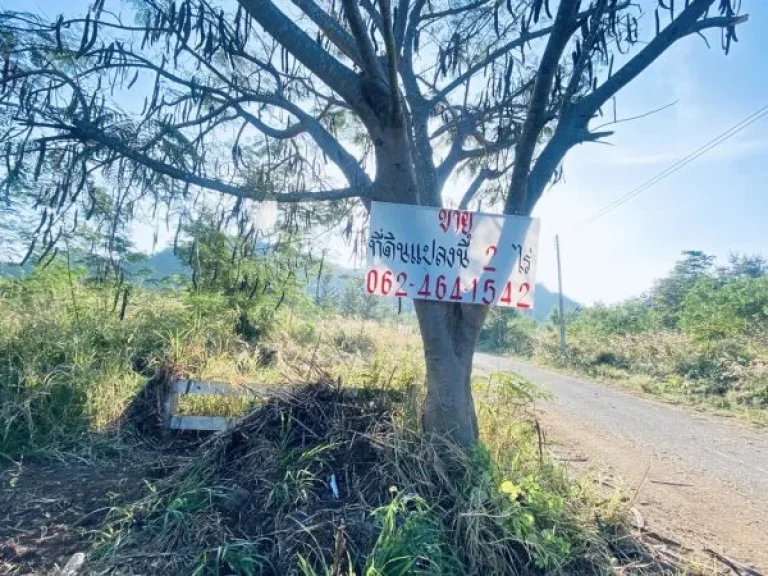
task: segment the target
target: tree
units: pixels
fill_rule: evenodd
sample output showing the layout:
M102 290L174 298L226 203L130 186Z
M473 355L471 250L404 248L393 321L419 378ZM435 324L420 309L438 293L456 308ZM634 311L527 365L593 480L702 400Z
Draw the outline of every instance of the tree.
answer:
M754 279L768 276L768 262L762 255L748 255L733 253L729 255L729 266L717 269L720 275L726 278L752 278Z
M715 257L697 250L682 251L683 258L676 263L671 273L666 277L656 282L651 295L654 309L662 325L669 328L677 327L682 304L686 296L699 279L708 276L711 272Z
M651 18L630 0L395 0L134 0L137 9L121 13L117 1L97 0L87 15L48 22L31 14L3 13L0 29L4 62L2 97L6 172L0 197L26 196L38 206L42 241L51 241L66 221L60 214L88 207L91 190L101 178L111 183L120 210L131 211L143 202L156 206L194 202L202 190L234 197L236 210L249 200L273 199L290 207L291 217L329 216L316 202L333 201L330 215L347 214L357 200L440 206L446 181L459 172L472 180L459 203L464 208L485 195L496 201L505 214L530 214L548 183L559 178L565 153L578 144L602 140L612 134L599 119L604 106L678 40L710 30L719 31L727 53L741 21L736 0L646 1ZM415 303L424 345L428 388L424 416L426 429L448 433L467 446L478 438L470 382L474 346L488 310L482 306L419 301ZM642 42L639 28L650 19L651 23Z
M180 240L178 250L179 258L192 270L191 287L194 292L218 293L226 297L230 307L238 313L237 332L249 341L259 337L277 309L286 302L294 304L302 299L307 299L305 280L314 275L317 265L309 261L288 238L269 248L261 238L230 232L210 214L203 213L199 218L184 227L184 237ZM260 317L253 319L252 311L259 311Z
M747 333L764 333L768 324L768 277L738 276L740 277L719 278L705 277L696 282L686 295L682 303L679 314L681 328L702 342L712 343L720 339Z
M356 276L346 276L344 279L343 288L340 299L339 308L340 312L345 316L357 316L363 319L370 320L382 319L386 316L388 311L381 299L365 292L363 278Z

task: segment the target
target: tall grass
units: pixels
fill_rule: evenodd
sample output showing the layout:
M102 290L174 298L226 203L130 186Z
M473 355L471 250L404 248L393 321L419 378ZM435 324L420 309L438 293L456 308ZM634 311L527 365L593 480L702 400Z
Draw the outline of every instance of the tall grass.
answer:
M492 352L514 354L544 365L555 367L609 382L674 401L723 410L735 411L758 423L768 423L768 327L716 338L700 338L681 329L664 328L656 324L637 323L622 317L621 311L607 312L603 309L589 309L569 318L567 325L568 356L565 360L561 357L558 327L553 323L537 324L518 317L494 319L485 329L483 345Z
M13 457L36 451L87 445L95 433L119 434L118 420L124 409L159 365L170 365L177 374L238 384L272 385L304 381L322 376L363 380L374 385L394 377L387 367L405 353L402 370L417 372L422 368L409 352L419 345L411 329L409 338L395 328L384 328L369 322L325 316L309 305L274 311L272 302L263 310L261 341L246 341L237 332L238 314L225 297L217 294L133 289L122 320L115 290L83 282L82 273L69 274L66 269L54 265L22 279L0 279L0 452ZM248 403L236 399L188 397L179 406L182 412L236 415L243 412ZM277 361L264 365L261 354L262 348L277 350Z
M407 322L390 326L324 314L310 306L264 310L259 342L247 341L237 334L238 315L224 298L210 294L134 289L122 319L112 289L85 283L54 267L20 280L0 281L0 452L15 457L64 449L82 449L103 438L109 446L120 440L119 416L159 365L190 377L266 386L310 381L341 382L351 390L389 390L397 393L394 406L369 424L383 432L368 439L376 455L375 468L361 468L365 478L378 478L379 489L360 482L361 496L343 504L346 516L363 522L365 538L348 540L338 523L324 524L326 540L318 540L319 518L307 516L315 505L325 512L328 474L337 473L343 490L350 477L341 475L351 457L344 442L354 443L362 435L317 437L289 425L294 413L278 414L275 438L251 435L255 448L233 462L237 477L216 468L228 439L243 433L239 427L165 481L150 483L146 497L113 510L101 530L94 560L104 569L128 566L154 573L236 574L277 573L326 574L504 574L534 572L601 573L618 564L646 557L628 535L617 499L599 505L587 481L576 483L547 459L528 409L541 394L525 380L499 376L475 381L483 446L469 454L441 440L419 434L424 365L415 327ZM251 408L245 400L190 398L181 411L241 415ZM287 523L263 532L247 532L235 519L248 501L255 507L247 518L273 518ZM324 410L343 410L347 401L368 411L364 397L353 396ZM349 421L346 417L331 420L342 432ZM263 361L265 349L277 351L268 364ZM310 419L304 425L311 432L320 420ZM300 446L287 441L298 430ZM251 413L242 422L259 422Z

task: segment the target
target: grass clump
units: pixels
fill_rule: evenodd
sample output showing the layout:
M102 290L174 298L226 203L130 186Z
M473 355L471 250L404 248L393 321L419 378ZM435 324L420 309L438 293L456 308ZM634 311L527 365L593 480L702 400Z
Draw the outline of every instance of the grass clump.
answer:
M233 330L237 317L221 297L134 289L124 317L113 307L116 292L108 287L70 281L67 271L53 266L20 279L0 279L0 452L12 457L91 445L97 434L118 434L120 417L141 388L160 366L171 366L180 373L202 375L215 363L238 366L237 360L255 355L254 347L243 341Z
M113 515L102 532L106 535L97 549L101 570L112 571L213 574L356 574L361 575L424 574L602 573L618 558L606 540L604 526L596 521L594 503L579 495L582 491L535 450L535 428L520 412L529 402L515 391L520 382L502 382L492 412L483 414L486 443L469 453L443 439L415 432L408 392L400 388L346 387L326 379L276 394L228 430L204 444L196 458L170 478L157 484L149 495ZM607 512L601 518L615 529L620 525ZM624 546L629 557L640 551Z

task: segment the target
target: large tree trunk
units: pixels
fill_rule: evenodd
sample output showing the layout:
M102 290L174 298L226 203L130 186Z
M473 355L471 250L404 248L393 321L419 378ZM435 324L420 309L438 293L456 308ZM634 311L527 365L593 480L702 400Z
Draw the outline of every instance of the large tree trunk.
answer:
M476 341L487 313L485 306L416 300L415 306L419 322L424 350L427 373L427 393L423 417L423 426L426 431L447 435L461 445L470 446L478 440L478 425L471 388L472 364Z
M472 364L475 344L487 313L487 306L416 300L415 305L420 327L426 362L427 378L427 394L423 417L424 431L447 435L462 446L472 446L478 440L478 427L471 387ZM387 201L421 205L437 199L438 194L427 194L419 188L407 135L402 124L395 122L385 128L379 127L374 138L377 171L374 184L375 198Z

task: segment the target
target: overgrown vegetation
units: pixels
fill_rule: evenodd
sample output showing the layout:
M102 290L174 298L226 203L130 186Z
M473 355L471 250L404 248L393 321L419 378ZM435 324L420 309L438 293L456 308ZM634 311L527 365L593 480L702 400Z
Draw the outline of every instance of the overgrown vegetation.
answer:
M668 276L658 281L647 295L615 305L595 305L567 315L568 357L565 362L560 358L559 335L556 315L549 324L538 326L514 314L498 310L492 312L480 341L488 349L510 352L548 364L573 369L585 374L622 383L649 393L725 409L739 410L762 422L767 421L768 409L768 267L764 258L733 255L726 266L716 268L714 258L699 251L686 252Z
M158 368L194 377L283 388L287 391L265 402L192 396L181 411L245 416L235 427L168 465L169 478L146 478L145 496L132 503L115 496L106 520L97 531L88 563L106 571L130 570L153 573L242 574L502 574L536 572L600 573L614 563L628 564L647 557L627 532L618 496L598 504L588 479L577 484L541 453L535 425L527 409L540 393L526 381L502 376L476 381L483 443L470 454L443 439L418 433L425 368L413 324L385 325L323 311L304 290L268 292L247 304L248 315L260 321L257 334L243 334L241 316L245 302L226 285L176 279L171 288L130 286L128 303L122 305L126 286L95 280L86 268L68 268L64 258L25 277L0 280L1 421L0 452L16 462L53 455L129 459L138 441L123 413ZM320 383L296 389L293 384L320 379Z
M601 573L612 562L643 558L643 553L629 537L621 538L621 518L617 504L597 506L586 485L578 486L535 451L534 428L523 413L531 392L523 382L506 378L494 382L495 407L483 409L483 444L470 454L441 438L420 435L405 393L413 383L409 374L398 372L386 388L344 388L324 380L269 400L230 430L202 446L201 455L142 500L114 512L97 550L102 566L177 573L216 574L363 574L367 576L401 574L507 574L544 572Z

